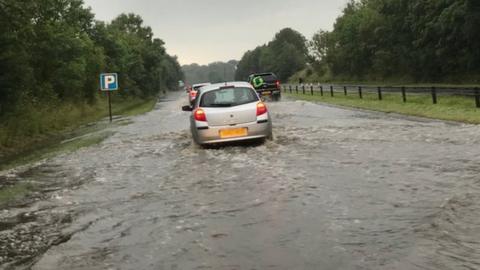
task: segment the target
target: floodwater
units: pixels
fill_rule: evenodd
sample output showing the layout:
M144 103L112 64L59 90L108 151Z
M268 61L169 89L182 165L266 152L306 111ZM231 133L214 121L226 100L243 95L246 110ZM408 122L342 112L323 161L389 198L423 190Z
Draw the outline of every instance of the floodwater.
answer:
M0 181L20 181L37 184L43 188L28 198L0 210L0 264L2 269L33 269L37 270L66 269L286 269L480 269L480 126L460 124L343 109L299 101L285 101L268 104L274 120L274 140L264 144L232 145L210 149L203 149L193 144L188 129L188 114L179 110L186 98L175 92L168 99L160 101L154 111L131 119L128 125L111 127L113 135L100 144L57 156L33 165L0 173Z

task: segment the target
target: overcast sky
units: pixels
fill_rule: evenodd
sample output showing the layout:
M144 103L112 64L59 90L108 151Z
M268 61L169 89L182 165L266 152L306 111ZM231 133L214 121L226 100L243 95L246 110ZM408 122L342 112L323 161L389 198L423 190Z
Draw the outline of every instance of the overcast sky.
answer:
M121 13L133 12L142 16L146 25L151 26L156 36L165 41L168 54L177 55L181 64L188 64L193 63L206 64L216 61L227 61L233 59L239 60L245 51L252 49L271 40L276 32L285 27L290 27L300 32L309 38L319 29L330 30L348 0L84 0L87 6L91 7L97 19L109 21Z

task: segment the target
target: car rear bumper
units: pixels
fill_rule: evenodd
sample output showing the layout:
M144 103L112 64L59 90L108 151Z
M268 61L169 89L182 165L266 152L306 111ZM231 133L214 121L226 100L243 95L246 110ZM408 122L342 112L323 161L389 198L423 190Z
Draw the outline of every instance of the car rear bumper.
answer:
M281 95L281 90L276 88L271 88L273 89L260 89L256 90L259 95L262 96L277 95Z
M243 124L232 126L218 126L199 129L196 127L192 131L195 141L199 144L210 144L230 142L234 141L251 140L255 139L268 138L271 134L272 130L272 126L270 121L261 123L255 122ZM247 136L228 138L220 138L220 130L231 129L235 129L238 128L248 128L248 134Z

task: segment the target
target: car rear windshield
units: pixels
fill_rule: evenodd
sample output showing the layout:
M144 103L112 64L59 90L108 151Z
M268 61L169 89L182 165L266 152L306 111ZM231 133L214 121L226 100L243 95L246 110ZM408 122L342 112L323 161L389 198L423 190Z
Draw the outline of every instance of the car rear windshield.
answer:
M252 79L259 76L262 77L265 82L272 82L277 80L277 77L273 74L262 74L254 76L253 75Z
M203 95L201 100L200 107L230 107L237 106L249 103L259 101L258 97L255 91L249 88L238 87L236 88L232 88L220 89L208 92Z

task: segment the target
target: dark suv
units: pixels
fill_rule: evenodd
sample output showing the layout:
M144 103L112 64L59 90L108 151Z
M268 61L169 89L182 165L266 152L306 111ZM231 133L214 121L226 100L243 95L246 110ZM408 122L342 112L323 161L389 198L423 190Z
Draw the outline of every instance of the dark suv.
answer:
M277 77L274 73L257 73L255 74L251 74L248 79L249 83L254 87L258 94L262 97L269 96L275 101L280 100L281 96L281 87L280 82Z

